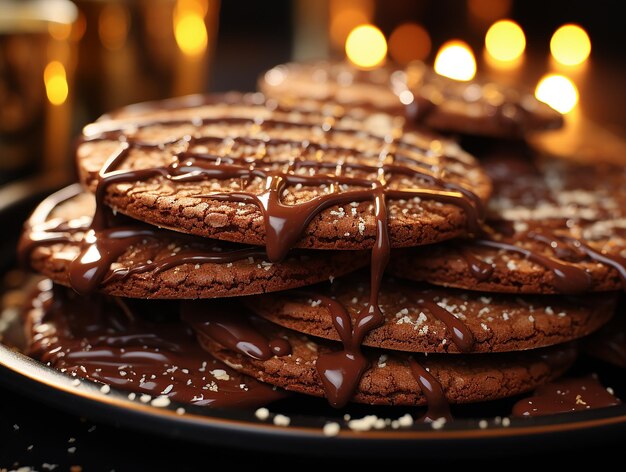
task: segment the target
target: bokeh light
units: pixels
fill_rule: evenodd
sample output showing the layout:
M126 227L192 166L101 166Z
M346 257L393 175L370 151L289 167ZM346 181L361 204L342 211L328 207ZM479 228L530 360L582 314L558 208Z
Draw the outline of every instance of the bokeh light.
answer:
M185 54L191 56L195 56L203 54L206 50L208 42L208 35L204 19L208 6L206 0L179 0L175 9L173 21L174 21L174 33L176 42L181 51Z
M414 60L422 60L426 59L431 49L431 40L427 31L419 24L409 22L402 24L395 28L389 38L389 53L393 60L399 64L405 65Z
M62 105L67 99L69 91L69 87L65 68L61 62L57 61L52 61L45 68L43 77L47 96L51 104L56 105Z
M578 102L579 98L579 94L577 89L573 82L565 76L557 74L548 74L541 78L536 88L535 95L537 99L547 104L556 110L564 114L570 112Z
M436 72L441 75L460 81L467 81L472 79L476 73L476 61L473 52L467 43L459 40L452 40L443 44L437 54L434 66Z
M360 68L369 69L373 68L381 64L385 59L387 52L387 44L384 36L380 30L372 25L360 25L351 31L346 41L345 48L348 59L355 65Z
M525 35L521 27L516 23L510 20L500 20L493 24L486 33L485 40L485 46L487 51L490 56L499 61L513 61L519 58L524 52L526 45L526 40Z
M557 29L553 35L550 42L550 48L552 55L557 62L564 65L571 66L581 64L589 57L591 50L591 42L589 36L583 28L574 24L566 24Z

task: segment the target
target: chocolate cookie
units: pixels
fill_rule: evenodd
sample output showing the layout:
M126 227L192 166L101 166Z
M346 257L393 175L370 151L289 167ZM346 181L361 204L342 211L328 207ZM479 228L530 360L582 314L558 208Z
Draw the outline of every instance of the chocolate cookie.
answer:
M153 227L125 217L112 217L106 230L96 231L90 229L91 219L95 206L93 195L83 193L80 185L72 185L47 198L40 204L26 224L20 243L21 255L34 269L57 282L71 287L80 293L87 294L97 289L113 295L140 298L207 298L246 295L280 290L307 285L339 276L367 263L367 258L355 251L320 251L310 254L303 250L296 250L283 261L271 264L262 248L200 238Z
M453 142L421 132L406 129L404 118L383 114L327 115L322 104L315 110L277 108L274 103L259 101L258 95L228 98L198 97L165 102L118 112L85 127L77 155L81 179L97 198L115 210L151 224L201 236L249 244L266 245L269 261L279 261L294 246L321 249L361 249L376 246L411 246L439 241L475 231L481 216L481 204L490 194L490 183L475 160ZM96 221L101 222L104 209L100 204Z
M566 342L587 335L606 323L613 315L618 297L613 293L578 297L530 296L522 298L508 295L497 295L441 288L390 278L383 283L378 300L384 319L383 324L367 333L363 339L363 345L410 352L499 352L530 349ZM357 313L367 305L369 280L364 274L355 274L328 284L287 292L243 299L248 308L258 315L277 324L306 334L334 340L341 340L341 328L334 325L335 320L341 319L337 312L346 312L353 327Z
M622 166L595 164L591 166L555 159L539 159L536 166L528 162L501 156L493 159L485 159L484 166L494 182L494 194L488 206L489 216L485 233L474 240L452 242L427 248L396 252L389 270L399 276L417 280L424 280L435 284L477 290L516 293L577 293L626 289L626 169Z
M147 302L110 297L97 294L91 297L82 297L63 287L55 286L48 280L43 280L26 313L27 339L31 340L28 354L77 379L87 379L103 383L102 392L108 392L109 386L131 392L129 399L136 394L142 394L141 401L150 401L152 397L158 397L155 404L168 404L168 399L206 406L260 406L285 397L285 393L237 372L211 357L200 347L189 327L178 321L175 302ZM158 320L146 316L158 312Z
M282 64L271 69L258 80L258 89L280 103L305 105L311 101L335 103L345 108L352 109L378 110L403 115L415 122L442 132L505 138L521 138L531 132L560 128L564 124L562 115L544 103L537 100L531 91L507 87L482 77L467 81L458 81L441 76L423 62L414 61L404 69L386 67L370 71L361 71L345 62L320 62Z
M498 399L529 391L562 373L575 359L573 348L563 346L520 353L461 356L413 356L381 350L353 351L350 356L345 356L340 344L311 338L244 313L233 313L206 302L185 302L183 306L183 318L193 326L203 347L210 353L233 368L263 381L289 390L316 396L325 396L335 406L342 406L349 401L371 404L394 405L428 405L430 419L448 415L446 403L467 403Z
M372 111L379 111L400 115L405 114L404 106L392 89L390 79L396 69L384 67L366 71L358 69L347 62L314 61L298 63L294 62L275 66L260 76L257 83L258 89L267 97L275 100L279 103L294 106L306 106L312 102L325 102L329 110L334 106Z
M521 138L532 132L561 128L563 124L563 116L548 105L536 99L531 90L509 87L479 76L471 81L458 81L437 74L431 67L420 61L414 61L400 74L396 74L392 86L399 96L405 95L409 116L429 127L444 132L452 132L473 135L508 138Z

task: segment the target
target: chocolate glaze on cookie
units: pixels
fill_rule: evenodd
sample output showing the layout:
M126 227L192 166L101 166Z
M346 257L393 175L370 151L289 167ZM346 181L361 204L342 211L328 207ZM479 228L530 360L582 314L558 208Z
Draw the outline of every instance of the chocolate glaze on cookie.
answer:
M485 168L494 181L495 193L489 205L489 217L483 234L470 241L457 241L424 250L417 248L405 252L399 251L391 264L391 271L399 276L426 281L440 285L499 292L526 293L577 293L626 289L626 175L623 167L597 164L593 166L549 159L537 161L540 168L503 156L485 160Z
M411 352L457 353L462 352L500 352L531 349L570 341L592 333L609 321L614 313L618 297L616 293L590 294L583 296L531 296L521 297L442 288L388 277L383 282L379 296L379 305L385 322L366 333L354 328L354 342L350 335L352 327L356 322L356 315L367 303L367 274L355 273L333 282L265 296L250 297L243 300L254 313L276 324L311 335L343 342L350 356L354 357L354 344Z
M456 357L432 355L424 356L369 349L358 350L358 355L366 359L368 367L361 373L362 363L346 361L346 349L337 343L308 337L273 324L260 322L251 315L232 316L231 323L253 324L266 340L281 338L290 344L290 354L262 359L238 349L230 349L197 324L198 317L211 320L213 301L183 302L183 310L193 311L199 341L207 351L232 367L265 382L290 390L311 395L326 397L333 406L340 407L349 401L372 404L391 405L429 405L429 411L426 416L431 419L448 415L446 403L466 403L506 397L529 391L562 373L573 361L575 356L571 346L565 345L553 348L526 352ZM340 361L320 372L319 359L339 354Z
M113 295L141 298L206 298L253 294L302 286L340 275L366 263L358 252L350 251L335 252L319 251L312 257L302 250L294 250L285 260L275 264L269 263L263 248L201 238L157 228L121 215L109 215L106 230L90 230L91 218L95 207L92 196L84 193L79 185L73 185L54 194L43 201L26 223L18 251L23 262L59 283L70 286L80 294L88 294L97 289Z
M87 297L79 296L63 287L53 286L48 279L39 284L39 291L32 300L32 305L26 314L30 355L72 376L100 382L123 390L155 396L165 395L172 400L213 407L232 406L250 407L263 405L285 397L285 393L244 376L212 358L199 346L190 328L176 319L176 305L171 302L150 301L150 307L143 302L98 295ZM148 312L159 313L160 320L145 319Z

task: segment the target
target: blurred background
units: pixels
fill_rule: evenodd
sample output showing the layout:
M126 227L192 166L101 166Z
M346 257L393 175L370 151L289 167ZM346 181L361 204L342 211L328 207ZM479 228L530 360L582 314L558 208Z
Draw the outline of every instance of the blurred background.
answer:
M188 94L236 90L253 91L260 74L277 64L289 61L328 58L350 61L362 68L376 68L386 63L400 66L417 59L435 66L438 72L464 81L476 74L536 90L537 96L568 115L571 122L602 123L602 128L584 127L594 135L617 146L626 129L626 96L622 85L626 76L623 51L626 35L618 2L592 2L579 0L535 2L519 0L275 0L271 1L213 0L0 0L0 185L28 176L71 171L73 142L83 126L108 111L131 103Z

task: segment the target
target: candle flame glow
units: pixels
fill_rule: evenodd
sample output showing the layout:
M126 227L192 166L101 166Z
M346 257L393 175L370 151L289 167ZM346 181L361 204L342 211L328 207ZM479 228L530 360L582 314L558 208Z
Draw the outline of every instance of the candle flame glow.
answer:
M358 67L365 69L371 69L380 65L385 59L387 52L387 42L382 32L374 25L361 25L352 30L348 36L345 45L346 55L351 62Z
M551 38L550 47L552 55L556 61L563 65L572 66L583 63L589 57L591 50L591 42L587 33L582 27L574 24L566 24L557 29Z
M473 52L467 43L459 40L452 40L443 44L436 57L434 67L436 72L441 75L460 81L469 81L476 75L476 61Z
M524 52L526 45L526 40L525 35L521 27L516 23L510 20L501 20L493 24L486 33L485 40L485 46L488 53L494 59L507 62L517 60Z
M573 110L579 99L579 94L577 88L571 80L564 76L557 74L549 74L541 78L537 86L535 93L536 98L541 101L546 103L553 108L561 113L565 114Z
M389 51L392 58L398 63L404 65L414 60L425 60L431 49L431 40L427 30L418 24L409 22L400 25L392 32L389 38Z
M205 52L208 44L208 35L204 19L208 6L206 0L179 0L174 11L174 33L177 45L183 53L189 56L199 56Z
M44 82L47 96L50 103L57 106L63 104L68 97L69 89L65 67L58 61L51 61L46 67L44 71Z

